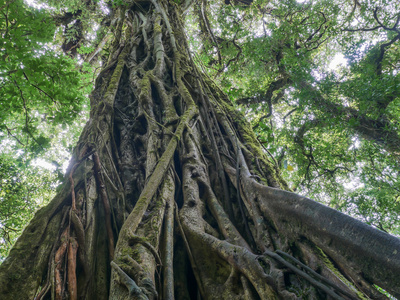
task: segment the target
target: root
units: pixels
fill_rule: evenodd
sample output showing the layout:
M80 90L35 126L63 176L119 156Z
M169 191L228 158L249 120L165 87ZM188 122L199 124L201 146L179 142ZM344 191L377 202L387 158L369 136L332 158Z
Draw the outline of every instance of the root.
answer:
M174 227L174 210L175 204L173 199L170 199L167 204L168 205L166 215L165 221L165 225L164 233L165 231L164 246L164 254L163 259L164 263L163 270L163 275L164 279L163 286L163 293L164 299L169 300L174 300L174 280L173 259Z
M77 255L78 245L77 241L73 238L70 238L69 242L68 253L68 285L69 299L73 300L77 300L77 286L76 267Z
M108 241L110 260L112 260L114 256L114 238L112 230L111 219L111 215L110 206L107 194L105 189L105 185L100 175L101 169L100 160L98 155L96 151L93 155L96 182L99 189L100 197L101 197L105 212L105 216L106 226L108 237Z
M287 253L284 252L276 249L275 253L290 259L312 275L313 276L327 285L333 288L340 293L350 298L351 299L358 299L358 297L356 297L343 289L331 281L322 276L309 267L305 265L295 258Z
M130 299L147 300L148 300L148 297L144 294L142 290L129 275L128 275L113 261L111 261L111 265L116 272L118 273L120 280L123 285L125 285L129 292L129 295Z
M191 105L181 118L181 121L176 130L174 136L170 141L166 149L155 167L153 172L139 197L135 207L124 223L120 233L119 241L128 240L130 236L134 236L134 232L137 228L151 200L155 194L163 179L168 169L178 144L178 140L182 135L184 130L192 119L197 113L197 108L193 105Z
M69 236L69 228L66 228L62 234L61 237L61 244L59 248L56 252L54 260L55 269L54 273L55 277L55 299L57 300L61 300L63 299L64 289L62 274L62 269L63 259L67 249Z
M129 240L128 244L132 247L134 244L139 243L141 244L147 249L151 252L154 257L156 261L159 266L162 266L162 261L157 251L150 243L146 241L144 237L136 236L132 236Z
M177 206L175 206L175 218L177 221L178 226L185 245L186 246L186 250L188 253L189 259L191 263L193 269L194 275L196 278L198 285L199 290L202 298L205 299L205 295L200 275L199 276L199 271L197 266L193 255L188 241L185 234L184 230L181 224Z
M328 295L334 299L339 300L344 300L344 298L343 298L330 289L325 285L317 281L306 273L302 271L285 260L282 257L275 253L268 250L265 250L264 255L267 255L273 258L280 263L308 281L313 285L317 287L323 291ZM355 298L350 298L353 299Z

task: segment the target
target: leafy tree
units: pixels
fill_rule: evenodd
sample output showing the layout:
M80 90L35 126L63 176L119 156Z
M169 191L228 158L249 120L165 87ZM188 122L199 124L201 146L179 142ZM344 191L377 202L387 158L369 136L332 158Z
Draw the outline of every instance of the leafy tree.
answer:
M320 49L328 35L337 33L338 21L329 19L337 15L340 7L331 5L321 14L324 2L319 2L315 6L284 0L277 9L262 1L238 0L213 3L192 1L115 1L107 5L99 1L55 2L55 20L67 20L64 38L61 42L67 55L96 64L94 59L97 55L101 68L90 96L90 117L73 151L73 156L65 178L52 202L38 211L0 267L0 294L7 299L385 299L382 289L397 297L400 296L400 239L365 224L335 210L292 192L279 173L280 160L276 161L262 148L244 115L236 110L219 84L230 90L232 97L247 96L239 102L252 104L249 119L254 119L260 142L273 146L277 133L287 147L296 144L306 159L306 175L319 177L310 171L326 170L334 175L351 167L351 163L333 171L325 151L315 151L312 136L306 136L311 129L323 137L318 141L318 147L329 147L333 140L323 132L326 127L334 128L338 123L320 121L330 119L355 120L341 136L347 143L351 133L370 138L365 147L379 144L395 155L387 140L380 141L362 128L366 120L386 124L386 110L397 99L395 95L381 100L388 103L377 119L373 113L361 115L361 106L336 102L344 97L349 75L334 86L330 80L318 82L313 77L313 51ZM297 132L295 138L283 127L279 130L258 120L261 117L253 111L265 105L270 110L263 120L273 117L272 105L282 100L281 113L294 118L287 122ZM203 46L197 57L190 51L183 18L198 21L202 44L193 37L192 44ZM248 35L251 26L259 23L258 15L277 18L264 30L264 36ZM86 41L80 38L96 22L101 25L94 47L84 50ZM43 113L33 114L22 103L21 114L29 121L16 123L35 141L30 119ZM395 167L386 167L386 160L373 160L374 171L382 170L385 182L393 180ZM376 190L354 191L354 203L375 199ZM220 84L203 72L202 58L213 69L209 74L219 76ZM290 149L284 150L282 164L288 173L295 168L284 159ZM265 50L272 54L272 63L265 62ZM17 184L8 184L19 174L3 181L17 190ZM372 174L368 167L362 170L365 178ZM338 149L336 164L339 164L343 150ZM297 106L291 114L285 112L286 107ZM258 62L267 65L263 69L254 67ZM395 137L395 126L387 129ZM343 96L335 98L332 95L341 91ZM11 7L14 2L7 3L2 9ZM372 147L369 159L376 153ZM336 157L335 148L328 149ZM243 81L237 71L242 70ZM74 24L80 29L72 30Z
M75 62L55 48L53 41L56 25L53 18L46 11L35 9L26 5L22 0L4 2L0 6L0 25L1 39L0 54L2 58L0 64L0 139L1 191L0 202L2 207L0 216L2 243L1 256L5 257L8 249L38 207L48 202L47 198L54 195L57 177L63 178L62 169L61 153L55 145L60 142L60 137L67 134L62 132L76 122L76 117L82 117L87 92L91 91L89 73L90 69L83 65L77 67ZM35 165L38 155L52 164L53 173ZM63 139L63 145L68 146L70 141ZM73 131L66 135L71 135Z

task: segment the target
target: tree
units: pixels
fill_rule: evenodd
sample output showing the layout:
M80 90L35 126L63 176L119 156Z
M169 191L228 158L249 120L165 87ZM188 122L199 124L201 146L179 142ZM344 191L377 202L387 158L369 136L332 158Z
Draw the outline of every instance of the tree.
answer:
M198 69L188 48L182 16L193 2L152 1L115 2L111 9L111 26L114 37L108 56L96 80L95 88L90 97L91 105L90 117L75 148L65 182L53 200L45 207L39 210L0 267L0 294L7 299L149 299L230 298L267 299L271 298L350 299L366 298L385 299L379 288L400 297L400 240L307 198L292 193L260 146L244 116L236 111L227 97L213 80ZM249 1L234 1L232 5L249 5Z
M75 61L66 56L61 55L54 47L47 46L53 39L56 26L48 12L30 7L19 1L8 1L0 6L0 30L1 34L0 61L0 183L0 194L1 210L0 214L1 258L5 257L5 253L26 224L25 218L30 219L37 208L47 202L46 198L54 193L57 177L63 177L59 158L66 155L58 151L47 153L55 144L63 144L68 147L69 142L62 141L62 132L75 123L86 113L82 111L86 101L86 94L91 91L87 67L81 65L77 70ZM57 172L50 172L33 165L38 157L46 157ZM69 131L68 136L74 135Z

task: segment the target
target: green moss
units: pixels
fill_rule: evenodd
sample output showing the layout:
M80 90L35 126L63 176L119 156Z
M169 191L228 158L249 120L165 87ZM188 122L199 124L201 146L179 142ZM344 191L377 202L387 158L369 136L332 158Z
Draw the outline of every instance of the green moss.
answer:
M143 100L150 97L151 88L149 75L147 72L142 79L139 84L140 90L140 94L139 98Z
M125 247L121 247L120 253L121 257L124 257L129 256L133 257L134 252L132 248L127 245Z
M127 255L123 256L122 257L122 258L117 260L117 262L116 262L119 267L124 270L130 269L131 267L128 262L129 262L128 257Z
M162 33L162 29L161 26L156 22L158 21L157 19L154 25L154 33ZM159 17L158 19L160 19Z
M329 258L324 252L322 249L317 246L314 246L316 252L318 256L326 267L332 271L339 279L354 291L358 294L357 295L360 299L364 299L367 300L368 298L360 291L348 280L344 277L342 273L337 269Z
M123 69L125 65L125 59L129 52L129 47L125 47L124 49L119 56L117 65L114 70L113 74L110 79L107 89L105 93L105 102L109 104L110 105L114 104L113 103L120 79L122 75Z

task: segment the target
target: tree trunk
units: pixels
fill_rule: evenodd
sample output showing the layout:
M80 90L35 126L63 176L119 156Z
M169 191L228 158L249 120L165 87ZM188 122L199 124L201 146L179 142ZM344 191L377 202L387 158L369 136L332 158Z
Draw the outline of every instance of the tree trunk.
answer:
M385 299L375 285L400 298L400 240L311 200L286 191L287 186L261 149L244 117L233 109L228 99L207 75L201 73L191 57L182 26L182 7L173 1L139 1L114 9L112 26L115 30L115 39L109 59L98 77L91 98L91 116L76 147L66 182L53 201L37 213L0 268L0 294L3 299L290 299L357 299L362 298Z

